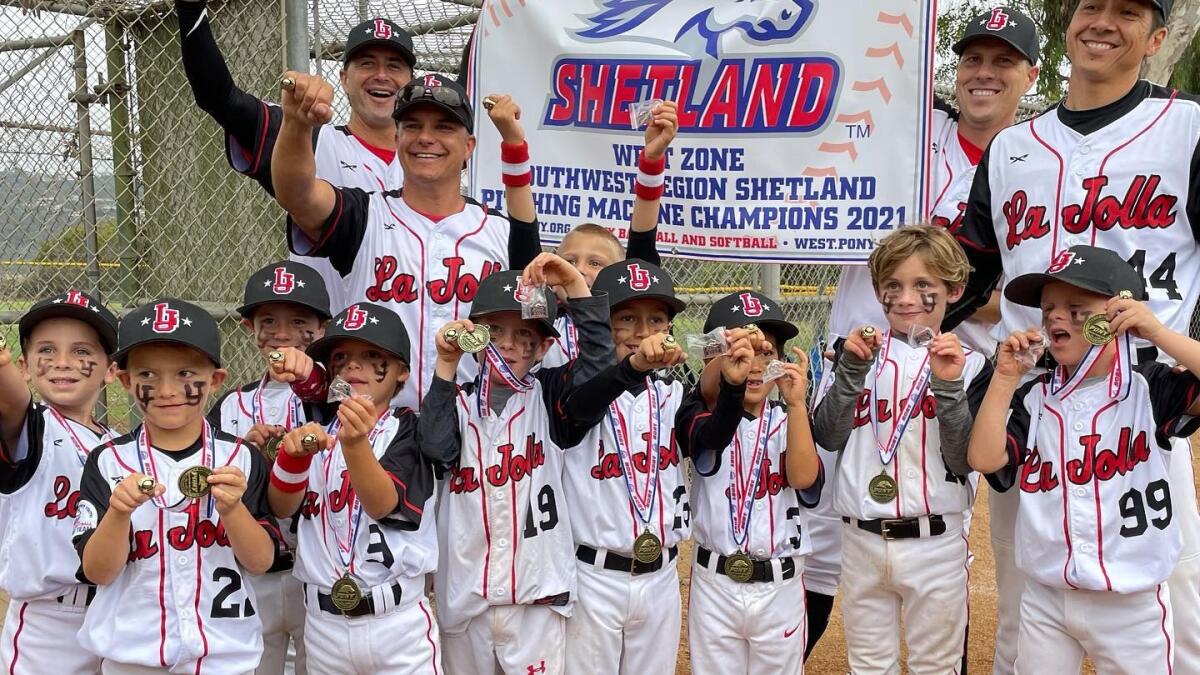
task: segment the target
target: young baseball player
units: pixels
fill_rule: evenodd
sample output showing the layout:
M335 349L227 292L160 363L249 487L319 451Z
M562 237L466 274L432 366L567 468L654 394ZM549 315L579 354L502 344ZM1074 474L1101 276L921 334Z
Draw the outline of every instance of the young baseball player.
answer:
M580 415L574 390L614 362L606 298L592 296L579 270L554 254L541 254L524 272L499 272L482 281L469 321L449 321L438 333L439 357L435 381L424 401L420 421L422 452L447 471L438 519L443 558L434 582L446 651L443 665L452 675L472 675L497 669L513 675L564 672L565 619L575 598L575 570L569 508L562 491L563 449L575 446L603 414ZM549 302L545 319L522 319L517 290L520 283L563 287L580 334L580 357L567 365L530 371L551 346L556 305ZM479 354L479 375L473 383L456 385L453 378L465 350Z
M797 348L798 364L778 361L783 345L798 333L773 300L752 291L741 291L736 303L718 302L710 309L706 325L726 328L726 337L734 339L727 354L709 362L722 376L711 413L698 388L687 397L678 417L680 447L692 458L695 552L689 608L689 645L693 672L751 673L802 672L806 642L805 593L803 581L804 557L810 549L802 507L811 506L821 487L819 462L809 426L807 407L807 356ZM769 399L778 386L786 406Z
M981 353L963 349L953 333L936 334L948 302L958 298L969 269L962 251L947 230L931 225L903 227L879 242L869 260L869 269L888 325L859 327L839 345L831 387L814 412L814 436L825 449L839 453L833 507L843 520L843 607L850 666L854 672L899 672L899 626L904 622L909 668L915 672L949 672L961 670L967 626L967 546L962 514L973 501L965 452L973 413L986 387L991 368Z
M969 460L998 490L1017 489L1018 507L1016 528L1018 565L1027 578L1021 601L1016 673L1078 672L1085 654L1100 672L1173 673L1174 634L1185 628L1172 622L1170 599L1164 585L1179 558L1183 543L1175 514L1179 505L1167 479L1172 437L1187 437L1200 427L1200 383L1194 374L1200 367L1200 343L1165 327L1148 307L1142 275L1113 251L1079 244L1060 253L1044 273L1024 274L1008 282L1005 298L1019 306L1041 308L1041 329L1017 330L999 347L995 373L977 417L969 448ZM1135 362L1131 339L1135 336L1161 349L1188 370L1179 372L1158 361ZM1022 382L1033 359L1024 359L1033 344L1049 350L1058 367ZM1179 663L1184 670L1196 664Z
M410 409L393 407L389 401L408 379L409 343L399 316L385 307L360 302L339 313L326 335L309 346L307 355L296 349L285 349L284 370L303 384L313 375L344 380L351 387L344 401L315 405L315 420L287 434L273 469L269 494L272 510L280 517L298 512L296 576L303 582L307 617L304 637L310 674L432 673L438 671L439 632L425 595L425 576L437 568L438 550L434 520L434 473L417 448L417 418ZM314 359L325 364L329 372L314 368Z
M80 582L78 559L70 545L82 472L90 451L108 437L109 430L92 416L96 402L114 375L108 355L115 349L117 321L107 308L86 293L73 290L37 301L17 323L22 356L14 362L10 349L0 337L0 585L11 597L0 643L0 671L12 675L54 672L72 674L96 673L100 661L73 639L95 594L95 586ZM40 403L30 396L29 384L38 393Z
M102 673L193 672L250 673L258 665L262 649L261 626L252 589L243 575L263 573L271 567L276 553L266 501L267 466L258 450L238 438L213 428L203 416L211 391L224 383L217 323L201 307L165 297L133 310L120 321L115 355L120 379L144 420L129 433L93 449L84 468L74 537L85 578L98 585L97 594L78 634L81 645L102 659Z
M237 309L243 326L254 335L256 346L264 361L264 375L221 397L209 412L208 420L214 428L244 439L262 451L268 463L273 462L283 435L312 418L289 384L271 366L284 360L284 348L303 350L322 336L330 318L324 281L316 270L302 263L281 260L267 265L250 276L246 284L242 305ZM263 657L256 672L260 675L278 675L284 671L290 641L295 645L295 667L298 672L305 672L303 588L292 572L296 542L295 525L289 515L277 520L280 528L280 554L269 573L252 580L263 629Z
M685 393L681 382L655 374L686 360L686 353L669 333L673 317L686 307L676 296L671 276L651 262L629 259L602 269L591 286L594 293L607 295L610 304L611 332L618 362L582 386L577 396L584 402L602 407L603 421L590 430L578 449L566 455L563 481L575 546L578 598L567 626L566 672L665 673L675 669L677 641L663 638L678 635L681 618L677 557L679 543L690 536L690 514L682 457L675 442L676 417Z

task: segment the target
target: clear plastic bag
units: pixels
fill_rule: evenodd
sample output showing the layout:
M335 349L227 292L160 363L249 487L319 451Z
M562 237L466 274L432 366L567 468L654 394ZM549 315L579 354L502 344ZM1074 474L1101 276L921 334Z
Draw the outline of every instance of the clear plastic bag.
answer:
M1030 342L1029 347L1018 351L1014 353L1014 358L1027 369L1031 369L1036 366L1041 357L1044 353L1048 343L1048 339L1044 332L1039 332L1038 340Z
M780 378L785 376L786 372L784 366L784 362L776 359L768 363L765 370L763 378L763 385L768 384Z
M352 387L348 382L339 376L335 376L330 383L327 395L327 402L331 403L338 402L351 398L354 394Z
M702 360L708 360L715 357L729 354L729 344L725 337L725 328L718 327L707 333L687 336L688 353Z
M516 296L521 306L521 318L527 320L546 319L549 315L548 307L549 297L548 289L545 285L527 286L519 282Z
M923 326L914 324L910 329L908 333L908 344L914 348L927 348L932 342L936 336L935 332L927 326Z
M633 130L638 130L643 128L648 125L653 118L653 108L663 101L660 99L651 99L649 100L633 102L628 104L630 116L630 125Z

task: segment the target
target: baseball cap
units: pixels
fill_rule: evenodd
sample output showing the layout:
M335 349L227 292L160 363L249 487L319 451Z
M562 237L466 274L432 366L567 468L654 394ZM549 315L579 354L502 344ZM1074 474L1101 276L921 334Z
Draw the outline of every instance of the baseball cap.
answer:
M83 321L97 331L102 345L106 352L111 354L116 347L118 321L114 314L91 295L77 290L68 290L62 293L39 300L18 320L18 333L21 344L25 344L37 324L51 318L65 317Z
M1008 283L1004 290L1005 297L1017 304L1030 307L1040 307L1041 293L1046 284L1053 281L1066 283L1076 287L1110 297L1118 296L1121 291L1130 291L1137 300L1145 300L1145 282L1137 270L1112 250L1083 245L1077 245L1057 254L1046 272L1020 275Z
M323 320L330 319L329 304L329 296L323 279L318 272L311 267L302 263L291 261L278 261L270 264L253 273L247 281L241 306L236 309L237 313L245 319L250 319L254 309L264 304L273 303L288 303L301 306L313 311Z
M343 54L343 64L348 63L356 52L364 48L372 46L384 46L398 51L411 69L415 67L416 61L412 38L408 32L397 24L387 19L381 18L373 18L362 22L356 26L348 33Z
M686 304L675 296L675 290L672 278L667 272L656 265L640 259L629 259L607 266L598 273L592 286L593 292L605 292L608 296L610 308L614 309L624 302L641 299L652 299L661 301L668 306L671 319L686 308Z
M1173 6L1173 0L1149 0L1150 4L1158 10L1165 24L1168 20Z
M117 336L117 349L112 358L122 365L131 350L142 345L158 342L175 343L196 349L206 356L217 366L221 367L220 336L217 323L207 311L198 306L178 299L165 297L157 299L134 309L120 320Z
M400 121L409 110L421 106L432 106L440 108L448 112L471 132L473 128L473 114L470 102L465 89L451 77L436 73L430 73L410 81L397 95L397 102L392 115L394 120Z
M355 339L367 343L392 354L407 364L411 363L410 358L410 345L407 330L398 314L385 306L369 303L358 303L349 306L336 315L322 338L315 341L309 346L306 352L312 359L326 364L336 342L346 339Z
M954 53L961 56L967 45L974 40L988 37L998 39L1010 45L1028 59L1032 65L1037 65L1039 56L1039 40L1036 26L1033 20L1020 11L1006 7L995 7L976 16L969 23L963 35L952 47Z
M475 321L490 314L506 311L521 312L521 304L517 297L521 271L511 270L493 273L480 282L477 293L473 301L470 319ZM554 337L560 336L554 325L557 312L556 304L551 297L551 301L547 303L547 317L536 320L548 334Z
M764 295L751 290L743 290L725 296L716 301L710 309L703 329L706 333L718 327L731 328L738 328L753 324L776 335L782 343L796 336L799 330L785 318L779 303Z

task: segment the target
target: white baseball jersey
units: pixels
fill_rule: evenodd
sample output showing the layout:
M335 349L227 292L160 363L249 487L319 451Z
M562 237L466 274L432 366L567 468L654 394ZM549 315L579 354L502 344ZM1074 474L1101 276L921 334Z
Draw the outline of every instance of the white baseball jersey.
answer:
M1002 274L1004 280L1047 269L1058 253L1078 243L1116 250L1145 276L1150 309L1171 329L1188 335L1191 315L1200 294L1200 252L1196 228L1200 226L1200 164L1194 160L1200 149L1200 100L1141 80L1123 99L1095 111L1073 112L1059 105L1028 121L998 132L983 158L958 235L974 268L966 299L976 298ZM1012 331L1042 325L1039 311L1004 300L994 337L1008 336Z
M26 413L25 423L15 448L0 448L0 585L15 601L59 597L81 583L80 565L71 543L80 497L80 480L89 452L107 438L39 403L32 403Z
M1001 490L1013 484L1020 490L1015 534L1017 566L1037 582L1055 588L1128 593L1152 589L1169 577L1183 546L1173 510L1192 506L1174 503L1167 477L1171 437L1187 437L1200 427L1200 419L1185 414L1200 393L1200 384L1192 373L1173 373L1170 366L1150 361L1133 367L1129 394L1123 401L1109 395L1108 378L1090 378L1055 395L1048 374L1024 384L1013 398L1007 436L1010 466L988 479Z
M901 435L893 457L884 464L879 447L888 444L910 393L929 358L928 349L911 347L905 340L892 337L889 332L866 376L864 389L856 404L852 431L838 459L834 509L841 516L864 520L950 514L960 514L973 504L972 488L965 476L957 476L947 468L941 455L935 397L927 386ZM965 349L966 360L962 377L971 409L976 410L990 380L991 368L983 354ZM887 503L877 503L870 495L869 482L883 472L896 481L897 497Z
M656 457L659 466L648 513L650 529L668 549L688 537L690 532L690 508L680 452L674 436L675 417L684 396L683 385L677 381L650 380L657 399L657 410L651 410L648 388L643 387L635 393L623 392L615 402L619 415L609 414L600 424L590 430L579 446L567 454L564 481L567 501L573 514L571 525L575 543L630 555L635 540L645 527L634 506L614 433L625 436L634 472L630 486L640 495L649 495L652 470L647 457ZM657 440L652 432L652 426L657 428ZM648 452L656 440L658 447Z
M805 510L814 504L821 488L820 482L804 492L809 498L802 498L801 492L789 487L786 472L787 430L787 413L785 407L771 403L761 416L753 418L744 413L731 443L717 459L713 472L707 475L698 472L693 476L692 495L694 517L693 530L696 543L720 555L730 555L744 549L754 559L782 558L805 555L812 549L807 532ZM748 532L744 543L738 546L731 524L733 508L729 493L735 480L750 486L753 491ZM758 444L760 461L757 467L750 466Z
M954 234L960 227L977 166L958 131L957 113L940 106L934 109L932 116L932 155L930 195L930 221ZM831 310L829 330L833 337L847 337L853 329L866 325L886 326L886 321L867 267L865 263L861 265L847 265L842 268ZM996 342L990 335L990 325L977 320L968 320L954 330L966 346L986 354L994 353Z
M357 189L337 188L337 202L320 241L312 242L294 225L288 232L292 252L328 258L335 268L345 276L348 302L365 301L385 305L400 315L409 330L412 376L392 403L417 410L431 381L436 359L435 332L450 321L467 318L480 281L495 271L508 269L509 219L468 199L462 211L435 221L409 207L398 191L368 193ZM461 359L458 378L465 381L473 378L477 367L472 359Z
M220 431L205 434L186 450L169 452L149 447L139 425L131 432L93 450L84 469L74 539L80 555L107 510L113 487L132 474L150 475L167 488L164 495L142 505L132 513L129 558L124 569L111 584L100 586L78 636L81 645L106 660L181 673L242 673L255 669L262 650L261 627L253 593L232 550L212 499L186 500L178 485L181 474L192 466L237 466L246 475L248 486L242 501L269 533L266 498L267 468L258 450Z
M393 408L377 425L371 436L374 454L395 484L398 496L396 511L378 522L364 512L355 495L340 443L332 449L316 454L308 472L308 486L300 512L298 529L299 546L295 574L304 583L319 586L326 594L334 583L348 571L365 590L400 580L405 580L403 604L423 599L424 575L437 569L438 549L433 513L435 501L433 468L421 456L417 445L416 416L411 410Z

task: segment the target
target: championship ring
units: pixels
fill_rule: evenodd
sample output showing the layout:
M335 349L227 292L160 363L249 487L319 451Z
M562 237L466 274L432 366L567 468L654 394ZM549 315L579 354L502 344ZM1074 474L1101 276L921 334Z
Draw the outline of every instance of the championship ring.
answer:
M183 472L180 477L178 483L181 492L187 499L199 499L209 494L211 487L207 482L207 478L213 474L212 470L207 467L202 465L198 465L190 468Z
M6 349L7 347L7 342L5 337L4 336L0 336L0 349Z
M752 323L744 326L744 328L748 333L753 334L759 332L759 328L756 324Z
M675 337L670 334L666 334L663 338L661 343L664 348L670 350L676 349L678 347L678 343Z
M490 328L486 325L480 324L475 326L473 330L465 332L458 336L457 343L461 350L468 353L477 353L485 349L490 342Z
M898 488L897 484L893 478L882 471L880 474L873 477L868 484L868 494L873 501L880 504L885 504L889 503L895 499L898 493Z
M1133 293L1128 290L1123 290L1119 292L1118 297L1120 299L1133 299Z
M658 536L648 530L645 530L635 539L633 551L635 560L644 564L648 564L653 563L659 559L662 554L662 544Z
M873 338L876 334L876 329L872 326L866 326L861 328L859 332L860 337L865 340L869 340Z
M138 481L138 490L144 494L153 494L156 482L153 478L146 476Z
M453 328L449 328L444 333L444 337L446 341L452 344L456 343L459 336L459 331Z
M490 97L486 97L482 100L482 104L485 110L489 110L493 109L496 103L495 100Z
M312 452L316 450L318 440L315 433L306 433L301 439L301 446L305 451Z
M727 577L736 582L741 583L746 583L750 581L753 576L753 562L746 553L740 551L728 557L727 556L724 567L724 571Z
M1112 340L1115 336L1110 332L1108 318L1103 314L1093 314L1083 323L1083 334L1086 340L1091 344L1097 346L1103 346Z
M284 355L281 351L272 351L268 354L268 358L271 363L281 363L284 359Z
M269 461L273 463L277 457L282 440L282 436L277 436L267 441L262 448L262 452Z
M291 91L296 85L296 79L290 76L285 76L281 78L280 84L280 88Z
M346 573L332 585L330 597L335 608L344 613L354 610L362 601L363 597L362 590L352 577Z

